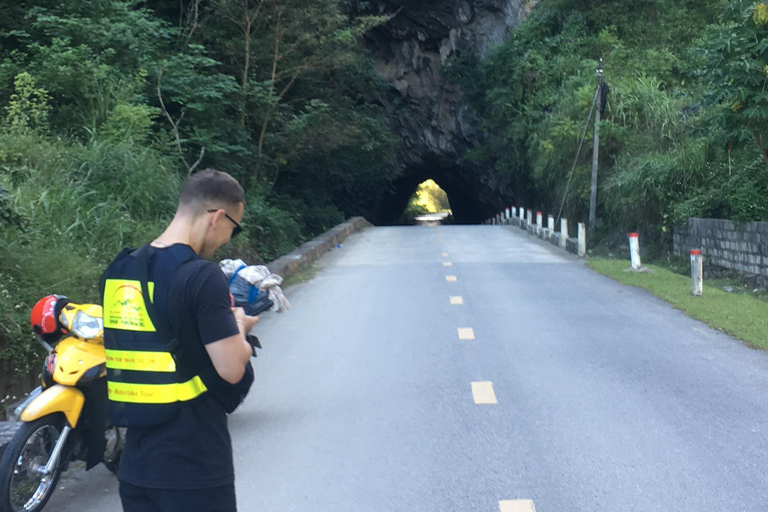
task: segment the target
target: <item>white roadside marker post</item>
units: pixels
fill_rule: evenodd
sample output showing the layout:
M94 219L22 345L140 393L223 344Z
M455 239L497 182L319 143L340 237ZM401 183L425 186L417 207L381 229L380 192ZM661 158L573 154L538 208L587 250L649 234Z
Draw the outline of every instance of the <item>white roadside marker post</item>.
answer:
M629 236L630 251L631 261L631 268L634 270L638 270L642 267L641 261L639 247L638 233L630 233Z
M537 210L536 217L536 223L537 227L539 230L542 229L543 225L543 217L542 212L538 211Z
M530 226L532 223L532 210L528 209L530 210L527 210L527 222Z
M690 250L691 268L691 295L701 297L703 294L703 258L701 250Z
M555 230L555 221L553 216L549 214L548 219L548 229L551 235Z
M559 246L562 248L566 248L566 245L568 237L568 222L566 218L561 218L561 234L559 242Z
M585 224L580 222L578 225L578 256L583 257L586 255L586 228Z
M505 220L508 221L510 217L510 210L511 209L507 208L505 210Z

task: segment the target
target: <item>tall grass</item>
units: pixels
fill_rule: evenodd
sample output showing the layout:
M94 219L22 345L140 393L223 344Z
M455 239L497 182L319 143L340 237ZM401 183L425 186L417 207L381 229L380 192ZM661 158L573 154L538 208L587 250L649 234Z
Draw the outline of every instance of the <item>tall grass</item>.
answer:
M138 246L154 238L171 218L181 181L175 170L175 163L155 149L138 145L131 141L113 142L95 140L84 142L49 138L29 131L0 133L0 183L9 191L12 201L5 205L19 222L0 225L0 369L21 376L36 368L39 350L28 326L28 315L31 307L39 298L52 293L64 294L79 302L98 301L98 278L108 262L125 246Z

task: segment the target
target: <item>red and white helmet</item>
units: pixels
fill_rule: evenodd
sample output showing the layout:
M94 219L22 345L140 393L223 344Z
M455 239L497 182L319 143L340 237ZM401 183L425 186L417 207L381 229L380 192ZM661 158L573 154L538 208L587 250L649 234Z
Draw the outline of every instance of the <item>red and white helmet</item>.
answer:
M37 337L49 343L56 342L63 335L62 328L58 320L58 316L63 308L69 300L66 296L60 295L49 295L39 300L33 308L30 317L31 326Z

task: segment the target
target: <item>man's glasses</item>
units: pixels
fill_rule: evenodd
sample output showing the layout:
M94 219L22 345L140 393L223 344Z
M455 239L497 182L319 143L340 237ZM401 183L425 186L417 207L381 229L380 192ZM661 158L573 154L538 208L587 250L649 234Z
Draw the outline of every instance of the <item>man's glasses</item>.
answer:
M231 238L232 239L234 238L243 231L243 227L236 221L230 216L225 211L224 214L226 218L234 224L234 227L232 231ZM209 213L216 212L220 209L210 209L206 211Z

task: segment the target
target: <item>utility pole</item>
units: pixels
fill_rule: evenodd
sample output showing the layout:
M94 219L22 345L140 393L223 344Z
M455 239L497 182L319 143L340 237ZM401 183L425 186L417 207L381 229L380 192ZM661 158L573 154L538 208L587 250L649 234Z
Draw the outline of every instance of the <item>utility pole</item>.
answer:
M602 82L603 62L601 57L596 72L598 80L597 87L594 129L592 167L589 219L589 225L590 229L594 229L596 222L597 179L599 155L599 125L601 117L602 95Z

